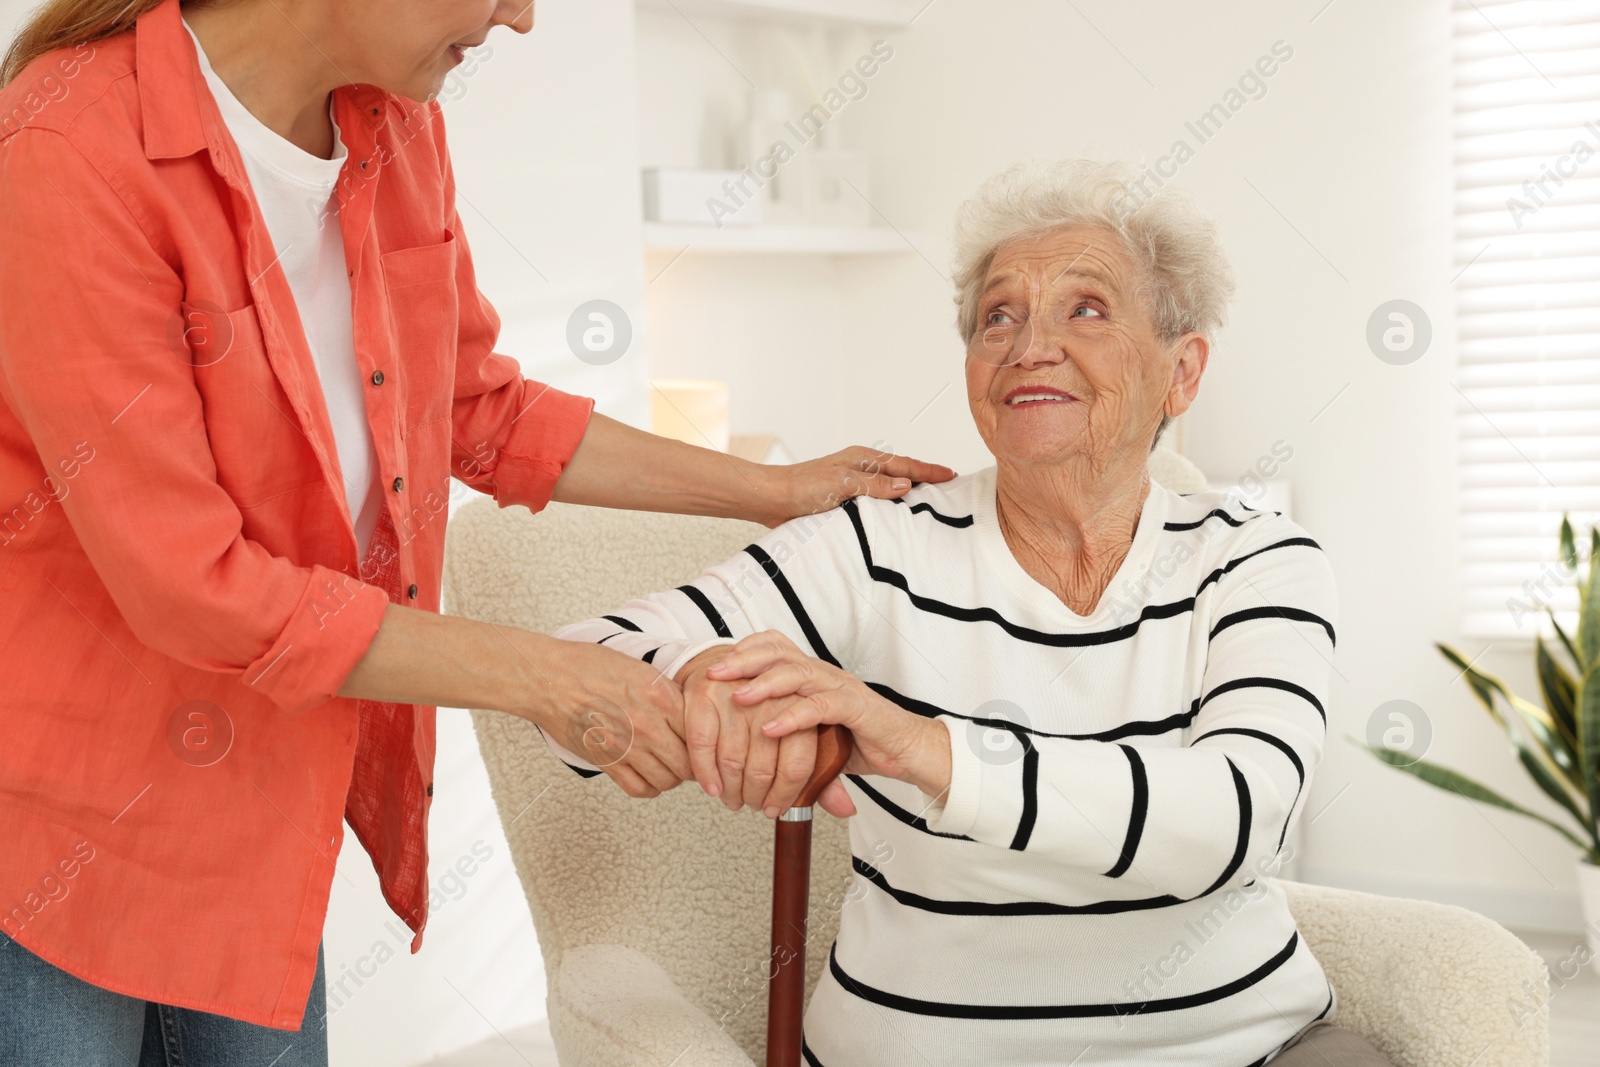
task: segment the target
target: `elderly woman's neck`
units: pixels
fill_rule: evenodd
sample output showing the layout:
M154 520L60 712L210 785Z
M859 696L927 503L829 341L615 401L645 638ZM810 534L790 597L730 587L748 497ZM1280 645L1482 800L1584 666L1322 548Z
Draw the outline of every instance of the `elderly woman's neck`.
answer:
M1091 614L1129 550L1150 488L1150 480L1144 464L1125 471L1071 467L1024 467L1000 462L997 467L996 510L1000 528L1013 555L1029 575L1051 590L1078 615Z

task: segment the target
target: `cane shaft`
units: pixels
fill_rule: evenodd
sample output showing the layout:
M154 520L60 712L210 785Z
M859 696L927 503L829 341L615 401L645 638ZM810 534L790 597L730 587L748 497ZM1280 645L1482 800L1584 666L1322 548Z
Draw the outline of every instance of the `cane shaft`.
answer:
M850 732L839 725L825 725L818 729L816 759L812 774L792 807L776 821L766 1067L800 1067L802 1059L802 1029L806 974L806 952L812 831L811 806L845 765L853 747Z
M776 822L773 906L768 1018L767 1067L799 1067L801 1060L802 1021L806 974L805 960L812 822L808 820Z

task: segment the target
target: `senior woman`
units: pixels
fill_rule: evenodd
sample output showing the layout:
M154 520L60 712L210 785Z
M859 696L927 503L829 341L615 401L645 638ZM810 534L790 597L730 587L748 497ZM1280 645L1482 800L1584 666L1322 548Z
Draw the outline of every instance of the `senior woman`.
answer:
M1336 997L1269 876L1322 749L1337 609L1332 569L1319 545L1280 513L1254 510L1221 492L1178 495L1150 479L1146 459L1164 424L1192 404L1233 284L1213 225L1170 190L1131 207L1126 166L1074 161L1016 168L988 182L960 214L956 279L970 409L995 466L891 501L862 500L788 523L682 588L633 601L611 615L560 631L648 660L684 684L690 759L706 792L778 815L811 768L776 755L776 739L832 722L853 730L856 751L823 806L852 818L855 889L805 1021L805 1054L810 1065L967 1064L1385 1064L1361 1037L1332 1024ZM594 765L550 738L556 753L581 772Z

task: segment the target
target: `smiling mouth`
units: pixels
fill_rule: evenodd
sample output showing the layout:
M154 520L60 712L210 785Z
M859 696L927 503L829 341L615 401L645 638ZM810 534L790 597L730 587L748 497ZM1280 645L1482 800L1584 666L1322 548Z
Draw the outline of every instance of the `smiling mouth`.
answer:
M1006 406L1019 407L1032 407L1069 402L1075 399L1068 394L1052 391L1021 391L1007 397L1004 402Z
M460 42L454 43L448 46L448 51L452 58L456 63L460 63L464 58L467 50L477 47L484 43L482 39L478 41Z

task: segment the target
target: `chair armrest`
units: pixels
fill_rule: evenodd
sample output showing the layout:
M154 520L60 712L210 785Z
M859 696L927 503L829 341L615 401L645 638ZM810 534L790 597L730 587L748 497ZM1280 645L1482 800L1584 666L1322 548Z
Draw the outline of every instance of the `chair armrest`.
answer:
M1299 929L1337 993L1336 1022L1364 1035L1399 1067L1520 1067L1548 1064L1548 973L1541 957L1514 935L1485 916L1456 906L1280 880Z
M548 998L551 1032L562 1067L754 1067L751 1060L710 1016L689 1002L665 971L651 959L636 950L621 945L585 945L563 953Z

